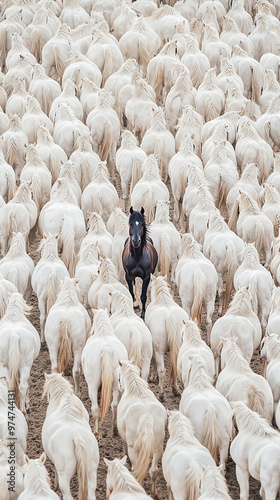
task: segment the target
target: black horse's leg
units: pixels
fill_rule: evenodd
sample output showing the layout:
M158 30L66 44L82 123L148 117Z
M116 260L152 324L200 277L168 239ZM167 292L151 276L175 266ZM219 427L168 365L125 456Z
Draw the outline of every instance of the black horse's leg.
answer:
M129 290L133 300L134 303L135 300L134 292L133 290L133 286L134 278L130 277L127 274L125 275Z
M142 291L141 295L142 309L141 317L144 321L145 315L145 309L147 298L147 291L150 280L150 272L143 280Z

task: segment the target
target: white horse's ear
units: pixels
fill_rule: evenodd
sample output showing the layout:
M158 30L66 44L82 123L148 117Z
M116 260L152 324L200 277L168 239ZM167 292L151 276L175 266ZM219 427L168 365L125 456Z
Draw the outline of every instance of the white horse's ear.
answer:
M42 455L41 455L39 460L44 464L46 460L46 453L44 452L43 451Z
M111 461L110 461L104 457L104 461L107 466L108 468L111 463Z
M123 366L120 360L119 361L119 366L122 367Z
M184 320L182 320L184 325L186 324L186 320L182 319Z
M92 308L91 310L93 314L94 316L98 310L99 309L96 309Z
M124 464L126 463L127 459L127 455L126 455L121 459L120 460L121 464L125 465Z
M27 455L25 453L24 457L24 461L26 464L29 463L29 459Z
M171 415L171 410L167 409L167 416L170 417Z
M131 363L135 365L135 357L132 357L130 361Z

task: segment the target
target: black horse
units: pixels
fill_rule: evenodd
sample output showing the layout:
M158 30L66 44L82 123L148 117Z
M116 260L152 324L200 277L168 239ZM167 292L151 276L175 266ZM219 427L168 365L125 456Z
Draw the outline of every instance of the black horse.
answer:
M135 298L133 290L133 286L135 283L135 278L139 277L143 280L141 297L142 307L142 311L141 318L144 319L145 315L145 308L147 297L147 290L150 280L150 274L154 273L158 260L158 255L151 238L147 234L147 229L144 214L144 208L142 207L140 211L134 211L132 206L130 209L129 228L129 237L125 242L124 249L122 255L122 260L127 283L134 302L135 302Z

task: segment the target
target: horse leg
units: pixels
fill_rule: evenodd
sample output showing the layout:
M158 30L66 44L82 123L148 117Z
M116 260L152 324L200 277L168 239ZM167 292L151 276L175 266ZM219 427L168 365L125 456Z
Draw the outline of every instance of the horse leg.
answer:
M225 469L228 456L229 440L229 438L222 441L219 448L220 464L223 466L222 473L225 477Z
M89 395L91 402L91 408L94 424L94 434L97 438L98 437L99 427L99 418L100 410L98 404L98 396L97 394L98 390L98 386L94 385L90 384L92 385L88 385L88 389ZM96 384L95 380L90 382L92 382Z
M151 494L152 498L156 498L157 497L156 492L156 483L158 475L158 463L161 457L163 452L163 448L159 448L161 449L155 451L153 455L151 467L149 472L152 484L152 489Z
M206 305L206 323L207 335L208 345L210 342L210 337L212 326L212 316L214 312L215 306L215 296L213 300L212 298Z
M249 500L249 475L248 471L237 465L236 466L236 476L239 484L240 490L240 500Z
M150 280L150 274L143 279L142 291L141 295L142 309L141 317L144 321L145 315L145 309L147 298L147 291Z
M38 305L40 313L40 322L41 334L40 336L41 340L41 344L44 344L44 334L46 318L46 300L44 300L40 297L38 297Z
M133 285L134 279L129 277L128 276L126 273L125 277L128 285L129 291L132 297L133 301L134 304L135 301L135 297L133 289Z
M159 399L163 400L164 398L163 391L166 372L164 365L164 353L155 352L155 357L157 368L158 375L159 379L159 384L160 392Z
M152 382L152 383L156 381L157 371L156 361L154 356L153 355L151 362L151 369L150 382Z
M59 485L63 498L63 500L73 500L70 489L70 483L71 477L67 478L66 476L66 472L64 470L61 474L58 472L59 481Z
M48 346L49 350L49 354L51 363L51 368L52 372L57 372L58 370L58 345L56 348Z
M80 376L81 356L81 352L79 351L75 351L74 354L74 362L73 367L72 374L74 381L75 389L75 393L79 398L81 393L80 390L79 386Z
M25 414L28 385L28 380L30 375L31 367L27 366L25 366L21 368L20 377L19 391L20 397L20 410Z
M117 408L119 400L119 393L118 389L117 384L114 384L113 391L113 398L111 406L113 417L113 435L118 435L117 420Z
M218 295L220 300L219 309L219 315L221 315L223 310L224 295L223 278L222 273L219 272L218 275Z

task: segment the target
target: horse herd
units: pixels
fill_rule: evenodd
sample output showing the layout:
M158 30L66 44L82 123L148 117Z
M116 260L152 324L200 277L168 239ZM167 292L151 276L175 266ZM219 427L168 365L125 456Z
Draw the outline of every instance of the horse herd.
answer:
M234 462L241 500L249 500L249 475L259 482L262 500L275 500L280 492L280 305L280 0L170 0L170 5L150 0L2 0L0 22L0 496L0 500L73 500L70 481L77 474L79 500L95 500L102 457L107 467L107 489L100 498L119 500L159 498L168 494L170 500L230 500L225 475L229 454ZM49 403L41 432L43 452L39 458L26 456L28 433L34 402L30 405L31 369L46 349L52 366L39 395ZM113 442L119 434L123 444L123 457L100 456L99 443L101 429L111 407ZM14 391L16 444L13 488L9 486L11 444L8 390ZM38 303L40 331L28 320L34 301ZM91 421L84 405L87 395L81 389L81 368L87 386L91 409ZM262 376L250 368L253 355L264 362ZM56 478L52 488L45 465L47 456L52 463ZM163 404L167 390L174 394L172 409ZM167 486L158 491L159 463ZM148 495L142 487L149 469L151 485ZM141 298L136 277L143 278ZM158 382L158 398L150 388ZM141 318L136 312L142 299ZM71 366L72 376L63 376ZM41 240L34 254L35 241Z

